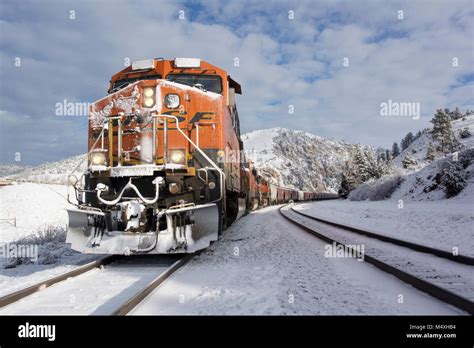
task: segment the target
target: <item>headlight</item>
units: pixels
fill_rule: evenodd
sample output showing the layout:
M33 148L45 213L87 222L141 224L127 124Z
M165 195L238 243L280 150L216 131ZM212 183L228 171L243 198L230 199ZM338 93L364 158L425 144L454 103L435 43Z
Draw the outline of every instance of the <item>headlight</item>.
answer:
M106 159L105 154L100 152L95 152L91 154L91 164L94 165L105 165Z
M165 106L168 108L172 108L170 109L176 108L178 107L180 103L180 99L179 95L175 94L167 94L165 97Z
M152 97L154 94L154 90L155 89L151 88L148 87L143 89L143 93L145 97Z
M182 164L184 165L186 161L185 155L185 151L183 150L172 150L170 154L170 159L171 163L178 164Z
M143 94L142 105L144 107L149 108L153 107L155 103L154 96L155 93L154 88L148 87L144 88L143 91L142 96Z

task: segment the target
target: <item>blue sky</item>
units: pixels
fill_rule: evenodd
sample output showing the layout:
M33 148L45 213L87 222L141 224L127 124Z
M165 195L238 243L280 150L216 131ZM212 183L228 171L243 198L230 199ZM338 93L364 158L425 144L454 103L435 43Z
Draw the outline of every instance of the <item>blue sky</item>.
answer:
M407 133L429 126L429 120L437 108L459 106L462 110L474 108L474 31L473 27L474 11L472 1L247 1L89 1L13 1L3 0L0 5L0 147L0 163L15 163L15 153L21 153L21 164L34 164L51 161L86 152L87 121L85 117L59 117L55 115L55 104L64 101L91 102L104 96L111 75L123 68L125 59L137 60L155 57L200 57L227 70L242 85L244 94L237 99L243 132L274 126L301 129L325 137L377 146L388 147ZM380 117L380 104L389 101L418 102L421 106L421 116L418 121L408 117ZM295 114L288 114L288 105L294 105ZM15 58L21 58L21 66L15 66ZM349 58L349 66L343 66L343 58ZM240 62L239 68L233 65L236 56ZM70 18L70 10L75 11L75 19ZM184 11L185 19L179 19L180 11ZM293 11L294 19L289 19L289 11ZM460 63L453 67L453 57ZM399 11L403 11L403 19L399 19Z

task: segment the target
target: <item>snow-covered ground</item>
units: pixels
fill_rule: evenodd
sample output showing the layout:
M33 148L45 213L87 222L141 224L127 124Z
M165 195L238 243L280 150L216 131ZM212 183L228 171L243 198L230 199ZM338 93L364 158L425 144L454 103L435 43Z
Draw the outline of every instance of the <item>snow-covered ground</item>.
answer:
M369 265L352 259L334 259L324 257L325 243L291 225L278 214L277 207L269 207L253 213L239 220L225 232L223 238L193 260L170 279L136 310L134 314L455 314L460 313ZM54 286L46 293L36 295L3 313L9 313L104 314L145 283L148 278L146 271L125 277L127 291L122 292L117 284L118 278L110 273L111 283L94 287L98 279L110 275L96 270L87 277L85 282L74 280L67 285L75 296L71 304L60 288ZM11 242L44 226L64 227L67 223L66 187L59 185L43 185L27 183L0 188L1 218L17 217L17 228L2 223L0 236L2 242ZM10 269L0 269L0 296L72 269L94 257L90 255L85 256L71 251L56 263L48 265L29 264ZM89 287L96 294L105 293L98 297L85 296ZM60 298L64 306L54 306L55 298ZM405 303L398 303L398 294L404 294Z
M460 254L474 256L474 210L472 206L455 200L444 200L429 202L404 202L401 209L398 202L393 200L372 202L368 201L356 202L345 200L332 200L313 203L303 203L295 208L315 216L358 227L394 237L445 250L452 252L454 247L458 248Z
M0 219L9 219L16 218L16 228L11 220L0 220L0 247L9 243L13 243L18 240L49 228L66 228L68 221L66 208L70 206L66 199L67 187L63 185L53 185L25 183L0 187ZM71 250L68 244L62 243L51 243L48 247L55 250L46 250L39 245L38 251L54 254L55 258L52 263L43 264L34 262L20 265L14 268L4 269L5 264L9 264L4 254L0 255L0 296L25 288L38 282L69 271L84 263L96 258L96 255L84 255ZM71 189L71 201L75 197ZM38 255L40 259L43 255Z
M20 301L0 309L0 315L109 315L115 310L148 284L156 277L167 269L172 263L176 261L176 257L161 258L154 256L136 256L117 261L103 268L98 268L76 277L66 280L25 298Z
M0 219L9 219L16 218L16 227L10 223L3 220L0 224L0 243L10 242L16 240L37 230L49 226L66 227L68 222L66 208L71 206L67 202L67 186L63 185L35 184L36 183L21 183L0 188ZM70 193L70 198L75 201L73 191L71 188Z
M138 315L173 314L318 314L326 315L335 314L345 315L353 314L460 314L456 310L418 291L395 278L384 273L369 264L348 258L326 258L324 254L326 243L295 227L278 214L278 207L273 206L256 211L238 221L225 232L223 238L191 261L148 297L133 313ZM400 294L405 298L403 303L397 302Z

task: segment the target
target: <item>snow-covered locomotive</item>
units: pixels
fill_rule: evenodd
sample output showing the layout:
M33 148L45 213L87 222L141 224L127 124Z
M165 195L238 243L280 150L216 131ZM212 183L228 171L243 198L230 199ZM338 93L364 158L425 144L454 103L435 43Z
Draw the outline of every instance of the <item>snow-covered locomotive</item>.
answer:
M218 238L219 233L247 210L274 203L281 203L291 199L291 193L282 196L257 174L250 162L244 159L235 94L241 94L241 86L222 69L196 58L177 58L173 60L155 59L136 62L111 77L108 95L92 104L89 113L88 148L88 169L74 183L78 208L68 210L69 222L67 241L74 249L85 253L108 254L173 253L193 252L205 248Z

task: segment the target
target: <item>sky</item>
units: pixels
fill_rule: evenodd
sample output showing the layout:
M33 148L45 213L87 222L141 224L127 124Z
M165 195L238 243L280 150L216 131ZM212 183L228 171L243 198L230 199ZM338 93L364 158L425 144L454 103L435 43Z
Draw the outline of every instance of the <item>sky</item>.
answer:
M243 95L236 97L243 132L275 127L304 130L323 137L388 148L407 133L428 127L437 108L474 109L474 0L351 1L249 1L245 0L223 1L106 1L1 0L0 5L0 162L33 165L85 153L87 149L87 116L56 116L56 104L66 100L72 102L92 102L105 96L111 76L124 68L126 62L151 58L198 57L224 69L242 85ZM420 115L381 115L381 103L418 103Z

